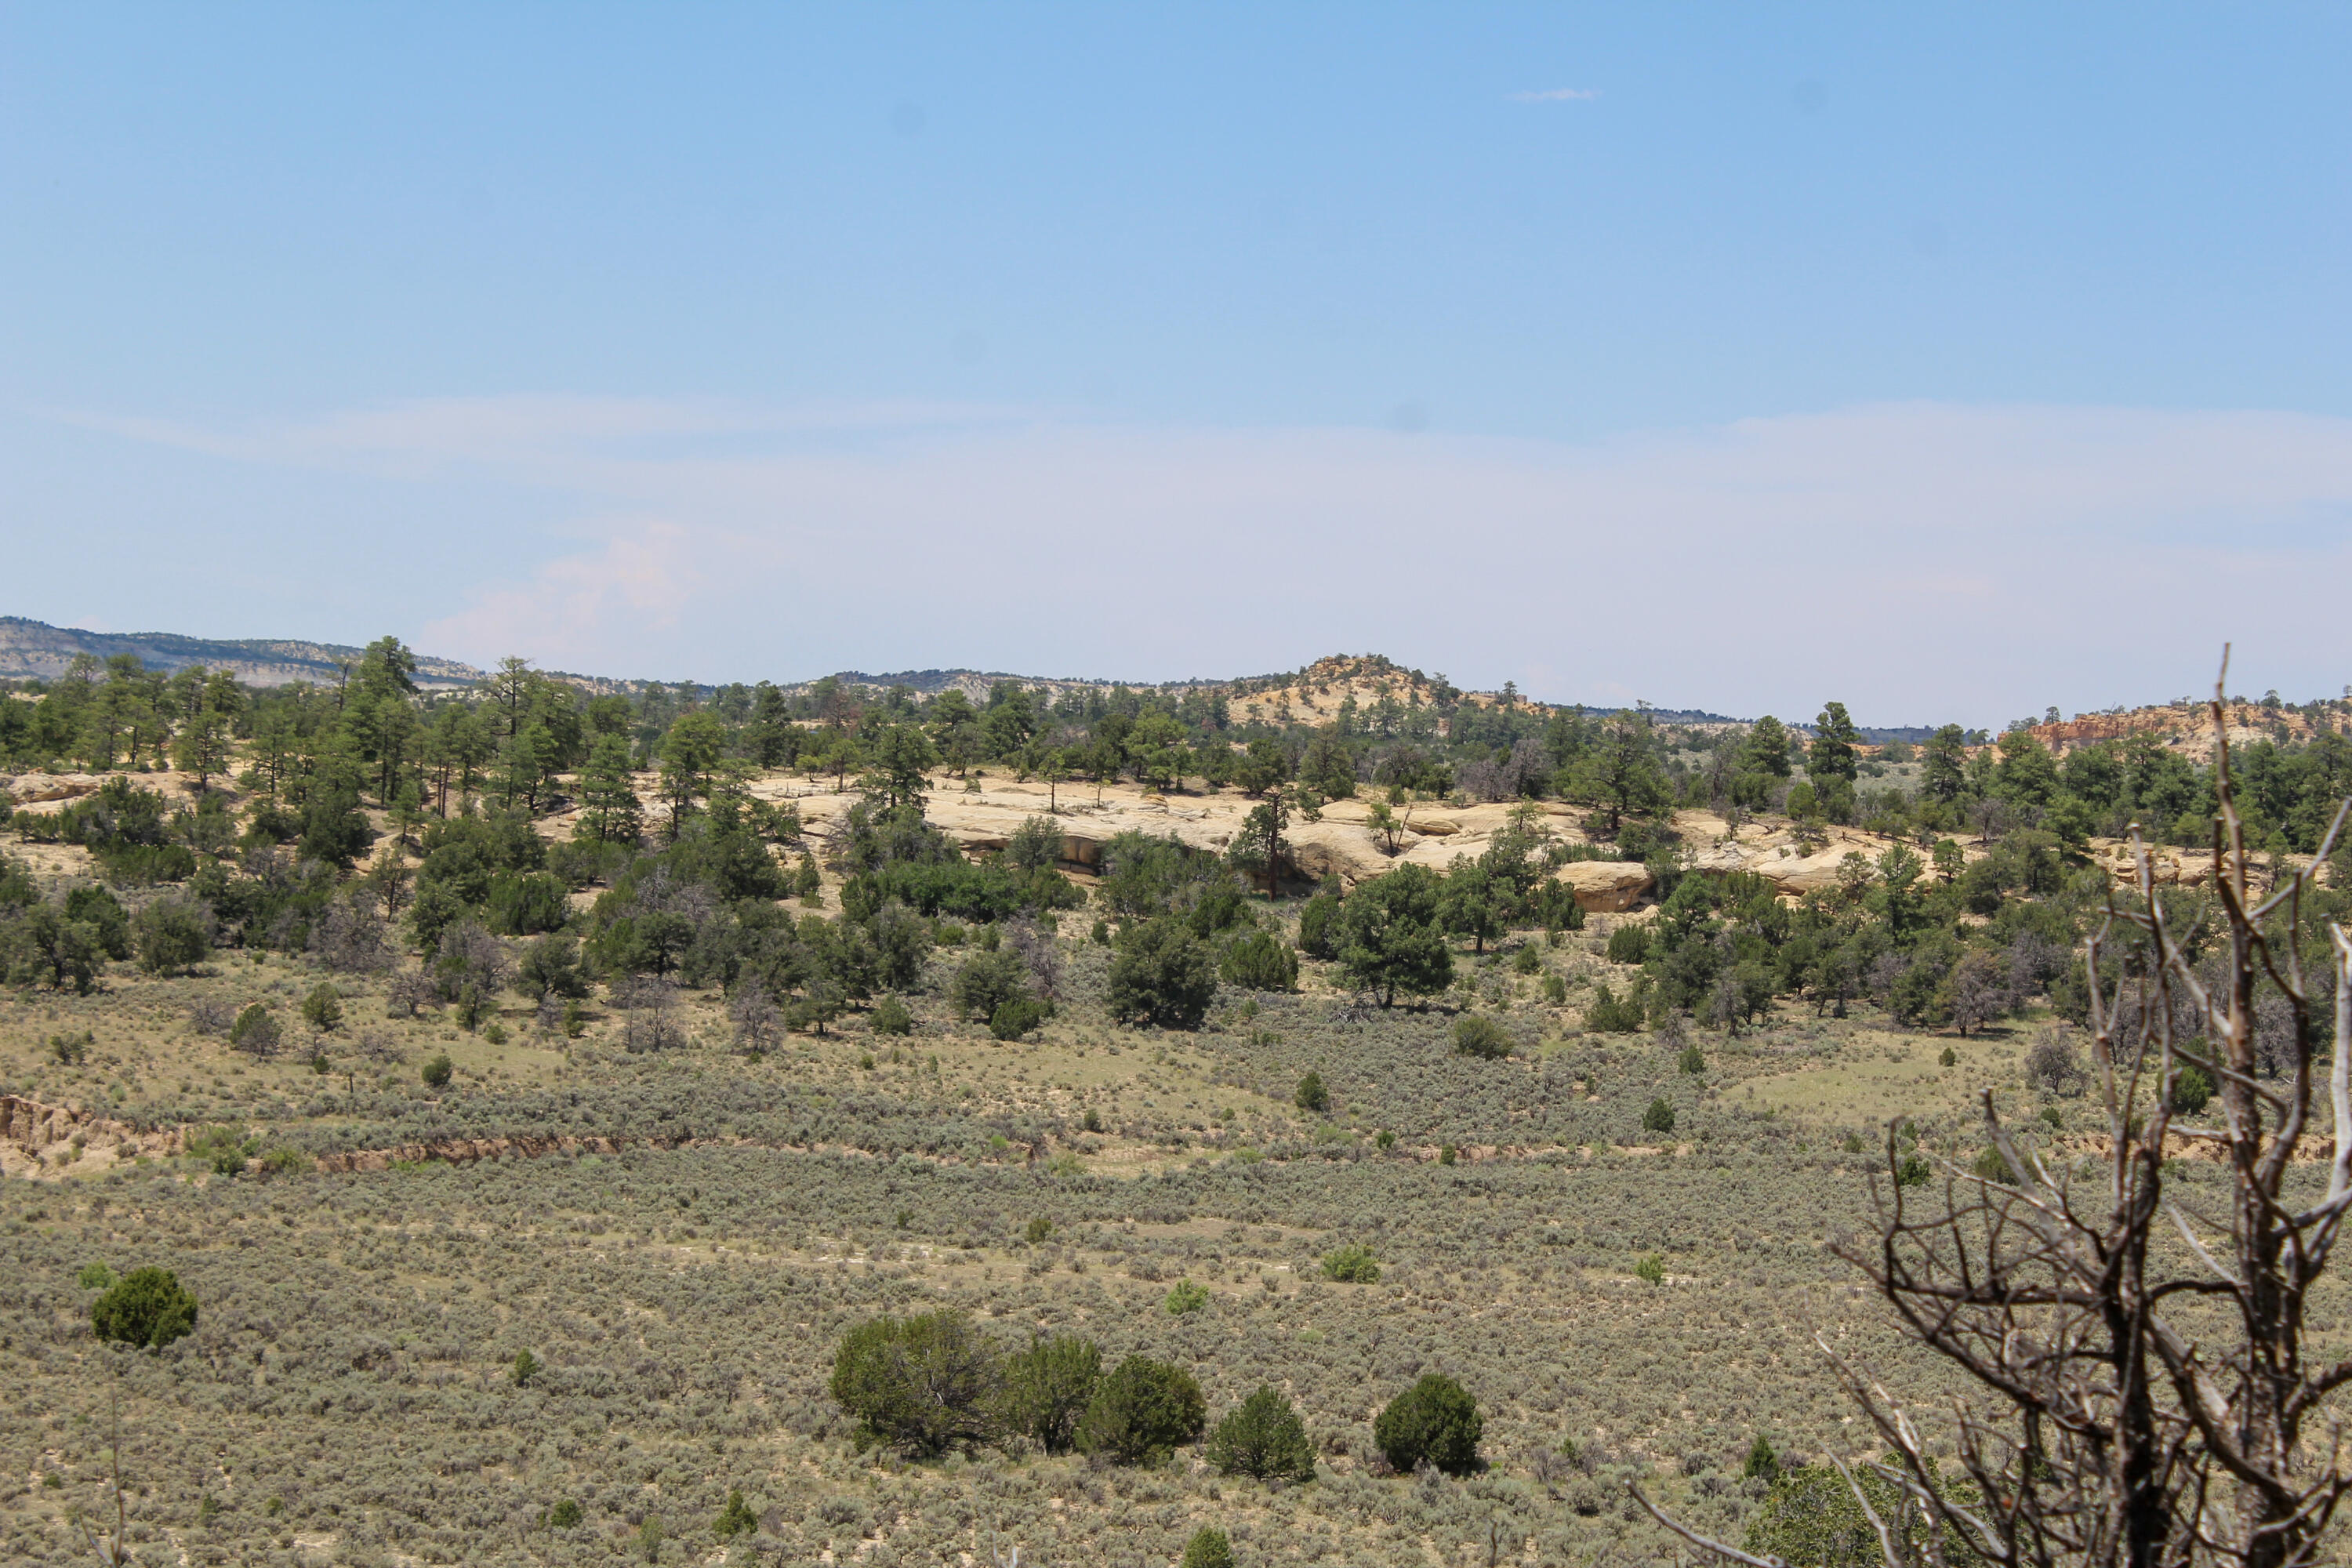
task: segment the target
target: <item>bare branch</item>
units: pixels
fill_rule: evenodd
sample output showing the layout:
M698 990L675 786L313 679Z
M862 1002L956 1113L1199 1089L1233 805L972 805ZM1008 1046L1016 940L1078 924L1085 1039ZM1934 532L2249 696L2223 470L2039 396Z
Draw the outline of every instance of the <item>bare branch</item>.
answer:
M1771 1555L1759 1556L1746 1552L1692 1531L1658 1509L1643 1491L1637 1481L1628 1480L1628 1493L1661 1525L1692 1544L1730 1561L1747 1564L1751 1568L1790 1568L1786 1560Z

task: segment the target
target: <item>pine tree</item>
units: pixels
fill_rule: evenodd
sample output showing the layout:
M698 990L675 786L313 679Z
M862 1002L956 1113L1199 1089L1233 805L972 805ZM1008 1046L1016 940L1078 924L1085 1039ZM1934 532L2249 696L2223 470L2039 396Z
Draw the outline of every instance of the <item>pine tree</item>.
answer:
M1808 751L1807 769L1820 789L1820 781L1833 777L1851 782L1857 776L1858 767L1855 748L1861 738L1843 702L1829 701L1816 720L1816 734Z
M635 790L627 742L619 735L603 735L596 740L588 763L579 775L583 809L574 836L600 843L633 844L642 829L642 803Z

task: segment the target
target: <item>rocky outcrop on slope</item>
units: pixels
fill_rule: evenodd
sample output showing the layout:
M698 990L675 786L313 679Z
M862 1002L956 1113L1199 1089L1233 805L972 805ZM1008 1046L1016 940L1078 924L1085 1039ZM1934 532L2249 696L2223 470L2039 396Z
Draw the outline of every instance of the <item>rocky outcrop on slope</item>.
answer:
M105 1118L79 1104L49 1105L21 1095L0 1095L0 1172L12 1180L62 1173L69 1165L95 1171L143 1155L166 1156L179 1152L185 1142L182 1130L142 1131L125 1122Z

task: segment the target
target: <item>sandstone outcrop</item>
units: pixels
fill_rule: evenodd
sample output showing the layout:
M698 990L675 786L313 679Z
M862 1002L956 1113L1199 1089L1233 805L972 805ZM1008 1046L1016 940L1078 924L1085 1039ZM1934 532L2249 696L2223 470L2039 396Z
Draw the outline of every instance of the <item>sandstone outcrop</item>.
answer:
M142 1131L127 1123L100 1116L77 1103L54 1107L24 1096L0 1094L0 1169L10 1178L32 1177L79 1164L83 1169L100 1169L143 1155L164 1156L178 1153L184 1144L180 1130Z
M1633 908L1653 885L1654 879L1646 867L1637 862L1580 861L1561 868L1555 878L1573 889L1579 907L1589 912L1622 912Z

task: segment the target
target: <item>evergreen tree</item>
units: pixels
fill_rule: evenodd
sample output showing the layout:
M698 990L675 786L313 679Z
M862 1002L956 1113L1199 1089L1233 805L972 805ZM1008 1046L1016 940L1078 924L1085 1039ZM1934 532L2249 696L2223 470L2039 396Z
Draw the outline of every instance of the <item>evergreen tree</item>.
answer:
M1341 906L1337 948L1340 972L1349 984L1374 993L1382 1007L1391 1006L1398 994L1428 995L1444 990L1453 980L1453 959L1439 923L1440 879L1423 866L1409 863L1360 886Z
M663 794L671 809L670 837L674 840L698 801L709 795L711 775L725 750L727 735L719 721L708 711L698 710L680 716L662 742L660 776Z
M797 732L792 722L789 698L770 681L761 680L754 689L752 711L746 738L752 756L764 768L775 768L787 763L795 749Z
M1269 898L1276 894L1281 868L1289 853L1286 834L1288 819L1288 804L1280 790L1274 790L1249 813L1228 850L1227 861L1239 870L1262 883Z
M1101 1376L1101 1352L1093 1342L1073 1335L1037 1339L1028 1351L1013 1354L1004 1364L1004 1426L1034 1440L1048 1453L1064 1453L1074 1447L1078 1423L1094 1398Z
M1643 816L1664 809L1671 799L1671 790L1661 760L1654 724L1645 713L1622 710L1603 723L1598 739L1560 780L1561 795L1599 804L1606 816L1606 833L1614 836L1625 817Z
M1209 1461L1225 1474L1303 1482L1315 1477L1315 1452L1304 1425L1289 1400L1270 1386L1262 1386L1217 1424L1204 1448Z
M604 843L633 844L642 828L642 803L635 789L627 742L622 736L608 734L596 738L588 763L578 777L583 808L574 830L575 837Z
M996 1433L1002 1358L986 1336L960 1313L946 1310L900 1319L883 1317L854 1328L840 1344L829 1386L833 1399L860 1422L856 1438L860 1449L879 1443L913 1455L937 1455L950 1447L982 1443Z
M1855 748L1861 738L1843 702L1829 701L1816 720L1816 734L1808 750L1807 770L1820 790L1822 782L1833 777L1851 782L1856 777L1858 767Z
M1445 875L1439 898L1438 917L1441 927L1453 935L1473 937L1476 953L1483 954L1485 942L1500 936L1505 930L1502 893L1484 859L1474 861L1464 856L1456 856Z
M1196 1379L1181 1367L1134 1354L1103 1379L1076 1428L1075 1444L1083 1453L1104 1455L1117 1462L1134 1465L1162 1459L1177 1447L1199 1439L1205 1423L1205 1401Z
M1376 1417L1373 1439L1394 1469L1410 1474L1424 1458L1440 1470L1457 1475L1471 1473L1478 1465L1477 1447L1483 1433L1483 1419L1473 1398L1454 1379L1441 1373L1429 1373L1392 1401Z
M2029 729L2013 729L2001 737L1994 785L1997 795L2013 805L2039 810L2048 808L2060 790L2057 766L2046 747Z
M193 1331L198 1314L198 1303L170 1270L147 1266L131 1271L92 1303L91 1315L93 1331L100 1339L157 1350Z
M1349 798L1354 795L1357 780L1354 762L1348 746L1332 732L1325 731L1317 733L1301 760L1298 772L1299 781L1330 799Z
M1958 724L1947 724L1937 730L1922 750L1921 788L1930 798L1945 802L1956 801L1965 789L1968 755L1964 731Z
M1747 771L1784 778L1791 772L1789 752L1789 734L1785 726L1774 716L1768 714L1754 723L1741 751L1740 764Z
M888 724L876 731L867 741L859 786L884 812L910 807L919 813L926 798L929 785L928 773L939 763L938 753L921 728L912 724Z
M1278 743L1269 737L1260 736L1251 741L1234 772L1234 782L1247 794L1255 797L1278 787L1289 778L1288 763Z
M1126 925L1120 932L1109 969L1106 1004L1115 1019L1145 1020L1171 1028L1197 1029L1214 997L1217 973L1208 949L1180 919L1165 917Z
M183 726L173 744L173 763L180 772L196 774L198 795L204 795L213 775L226 771L231 752L232 722L227 715L215 711L201 711Z

